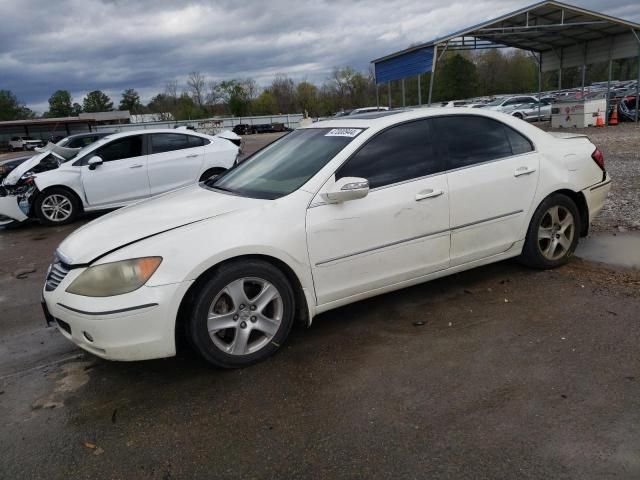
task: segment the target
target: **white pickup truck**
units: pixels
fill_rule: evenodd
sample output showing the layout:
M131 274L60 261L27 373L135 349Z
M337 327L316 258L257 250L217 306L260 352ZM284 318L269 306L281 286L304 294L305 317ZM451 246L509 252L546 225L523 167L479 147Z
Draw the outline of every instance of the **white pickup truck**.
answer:
M12 137L8 143L10 151L19 150L33 150L39 146L43 146L46 142L31 137L23 136L25 137L15 136L17 137Z

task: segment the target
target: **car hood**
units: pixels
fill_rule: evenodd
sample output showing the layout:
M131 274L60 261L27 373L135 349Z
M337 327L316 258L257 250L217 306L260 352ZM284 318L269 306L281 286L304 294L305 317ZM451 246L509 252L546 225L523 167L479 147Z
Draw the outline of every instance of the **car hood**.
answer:
M49 149L30 158L22 163L10 172L5 178L2 183L4 185L15 185L20 179L24 173L28 172L38 165L42 159L43 159L49 155Z
M0 165L4 165L9 164L15 162L17 163L26 161L27 160L33 156L31 155L26 155L28 156L8 158L10 159L8 159L0 160Z
M77 230L64 240L58 250L71 264L83 264L90 263L99 257L125 246L155 235L190 224L222 215L263 205L268 201L237 196L223 193L206 188L201 185L193 185L161 195L115 211L93 221Z

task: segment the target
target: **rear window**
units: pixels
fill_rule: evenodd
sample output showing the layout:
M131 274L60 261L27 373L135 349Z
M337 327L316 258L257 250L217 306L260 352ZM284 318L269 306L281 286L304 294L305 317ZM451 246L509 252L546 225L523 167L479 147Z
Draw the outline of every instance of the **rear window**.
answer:
M531 151L533 147L529 141L516 131L497 121L486 117L476 116L454 115L450 116L433 118L435 129L435 140L438 146L438 150L446 159L449 170L464 167Z

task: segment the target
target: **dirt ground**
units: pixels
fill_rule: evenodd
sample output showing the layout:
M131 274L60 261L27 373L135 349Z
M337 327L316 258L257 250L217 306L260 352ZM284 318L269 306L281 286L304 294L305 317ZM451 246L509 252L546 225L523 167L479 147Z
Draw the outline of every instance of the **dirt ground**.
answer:
M639 351L640 271L576 259L555 271L531 271L510 260L364 301L318 316L310 329L297 328L281 352L263 364L237 371L214 370L187 351L174 358L149 362L119 363L102 361L75 348L54 329L45 327L38 301L46 270L56 245L90 218L66 227L46 228L34 225L0 232L0 478L107 478L111 479L242 478L349 478L564 479L640 478L640 360ZM589 137L603 149L615 185L607 210L594 225L595 234L619 234L619 227L634 229L638 207L638 130L625 125L616 129L588 130ZM276 136L246 136L245 151L251 152Z

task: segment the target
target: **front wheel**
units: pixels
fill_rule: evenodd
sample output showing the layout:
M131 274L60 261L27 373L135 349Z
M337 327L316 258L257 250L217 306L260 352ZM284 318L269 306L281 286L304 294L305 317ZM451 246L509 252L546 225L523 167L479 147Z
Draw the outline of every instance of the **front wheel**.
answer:
M260 260L244 260L220 266L212 278L205 283L197 296L188 326L190 342L202 357L213 365L224 368L235 368L247 366L265 359L275 353L287 338L294 320L294 297L292 288L286 276L271 264Z
M34 207L35 212L42 224L50 226L63 225L73 222L80 213L81 207L77 197L67 190L62 188L51 188L40 194L37 198Z
M530 267L546 269L553 268L565 264L573 254L577 246L581 229L579 212L573 200L563 194L552 194L543 201L535 212L530 223L522 253L519 258L522 263Z

